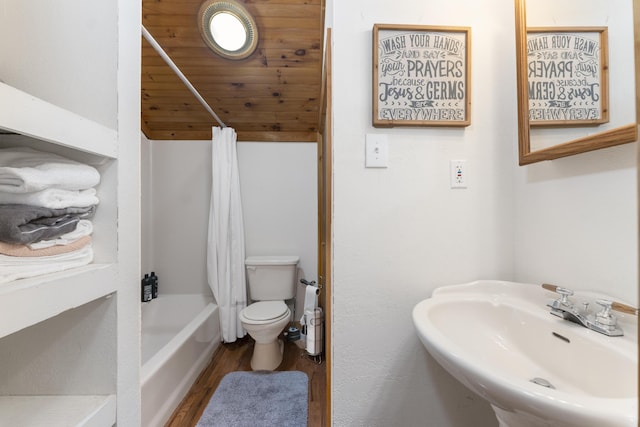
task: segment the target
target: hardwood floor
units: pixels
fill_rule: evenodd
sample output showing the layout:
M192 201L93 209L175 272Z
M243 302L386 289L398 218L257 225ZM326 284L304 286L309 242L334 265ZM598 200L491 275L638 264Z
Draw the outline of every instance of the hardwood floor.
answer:
M250 361L254 344L253 339L248 336L235 342L227 344L223 343L215 352L210 363L200 375L190 390L164 427L191 427L195 426L219 383L225 374L234 371L250 371ZM325 423L325 375L326 369L324 360L319 364L294 343L284 339L285 347L283 361L277 369L279 371L287 371L298 370L306 373L309 378L309 392L308 427L323 427Z

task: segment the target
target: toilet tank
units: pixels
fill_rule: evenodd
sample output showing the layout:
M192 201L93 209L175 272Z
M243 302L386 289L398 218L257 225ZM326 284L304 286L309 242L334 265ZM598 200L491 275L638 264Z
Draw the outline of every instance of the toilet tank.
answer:
M250 299L256 301L285 300L292 299L296 293L297 265L299 261L299 256L252 256L246 258L245 262Z

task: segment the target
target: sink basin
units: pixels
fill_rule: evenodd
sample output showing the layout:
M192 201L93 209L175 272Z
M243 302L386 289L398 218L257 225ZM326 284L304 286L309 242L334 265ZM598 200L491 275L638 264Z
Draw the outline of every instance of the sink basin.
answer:
M635 316L615 312L618 322L624 333L623 337L609 337L552 315L545 304L560 296L537 285L500 281L478 281L470 283L437 288L431 297L415 305L412 315L419 338L428 351L451 375L490 403L501 426L522 427L554 426L563 427L603 426L612 427L622 426L637 427L638 420L637 320ZM612 299L600 294L576 292L573 301L594 301L599 298Z

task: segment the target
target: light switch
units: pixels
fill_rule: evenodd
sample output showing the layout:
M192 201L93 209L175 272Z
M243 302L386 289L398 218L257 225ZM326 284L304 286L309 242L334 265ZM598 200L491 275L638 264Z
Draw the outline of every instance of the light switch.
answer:
M384 168L388 167L388 135L384 134L366 134L365 149L365 167L370 168Z

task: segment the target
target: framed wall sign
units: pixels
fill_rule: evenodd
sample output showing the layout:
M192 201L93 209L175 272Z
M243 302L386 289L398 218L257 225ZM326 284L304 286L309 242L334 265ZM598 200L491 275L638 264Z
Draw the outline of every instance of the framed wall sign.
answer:
M468 126L470 122L470 36L471 30L467 27L445 27L381 24L375 24L373 28L373 126L378 127L411 126Z
M608 91L608 39L606 27L567 27L557 28L545 27L531 28L527 29L527 38L529 117L531 126L561 126L594 125L609 122Z

